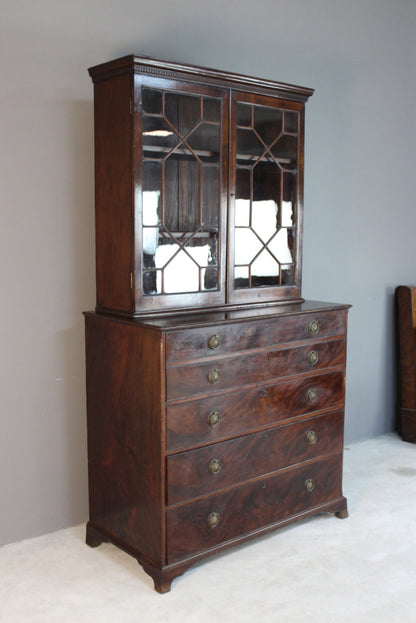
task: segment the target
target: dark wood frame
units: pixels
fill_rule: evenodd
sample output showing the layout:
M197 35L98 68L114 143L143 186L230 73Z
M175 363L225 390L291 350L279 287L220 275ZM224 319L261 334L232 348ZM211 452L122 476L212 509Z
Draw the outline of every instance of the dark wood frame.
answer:
M410 286L398 286L395 291L395 316L396 338L396 365L397 395L396 412L397 430L405 441L416 443L416 287Z

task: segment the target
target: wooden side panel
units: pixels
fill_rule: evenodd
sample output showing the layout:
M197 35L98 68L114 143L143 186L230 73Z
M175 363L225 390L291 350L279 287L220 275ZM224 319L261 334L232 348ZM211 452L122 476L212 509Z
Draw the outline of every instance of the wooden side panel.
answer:
M165 530L163 517L164 463L162 456L164 441L163 411L164 390L161 369L163 362L163 350L162 333L91 314L86 316L87 386L89 475L90 519L92 525L104 531L117 542L155 564L164 564Z
M133 270L133 230L131 139L131 118L130 111L131 77L126 74L107 81L96 83L94 89L95 141L95 185L96 207L96 257L97 307L118 310L133 311L132 292L129 273Z

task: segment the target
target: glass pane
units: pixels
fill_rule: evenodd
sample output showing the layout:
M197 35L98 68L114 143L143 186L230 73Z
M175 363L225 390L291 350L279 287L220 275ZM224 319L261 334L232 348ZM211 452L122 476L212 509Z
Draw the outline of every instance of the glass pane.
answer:
M220 174L218 166L202 166L202 226L206 229L212 228L218 232L218 226L219 212L218 208L220 199L220 189L219 191Z
M274 285L279 283L279 276L280 268L278 263L272 255L265 249L264 249L252 264L251 268L252 280L253 286Z
M148 113L157 114L162 114L162 92L151 89L142 89L142 103L144 112Z
M155 256L155 263L156 267L161 269L158 274L156 289L157 293L173 293L196 292L205 288L205 278L206 270L211 258L211 245L209 243L201 244L197 244L197 246L187 246L182 248L176 244L163 244L157 248ZM217 287L217 283L214 284L212 278L216 271L210 270L210 283L207 284L211 289Z
M294 225L293 205L291 201L283 201L281 208L281 223L282 227L289 227Z
M241 199L250 199L252 194L251 191L251 168L249 167L247 168L237 168L236 175L236 198Z
M160 271L143 271L143 291L145 295L156 294L157 292L157 287L158 275Z
M249 227L250 223L250 200L242 199L235 199L235 227Z
M269 241L268 247L276 259L281 263L289 263L293 262L292 252L290 248L289 243L288 231L286 228L282 228L280 231L279 230L270 242Z
M234 287L239 288L269 287L294 283L296 272L295 262L297 177L297 144L298 113L272 107L238 103L236 110L237 118L236 143L234 221L235 225L235 250Z
M235 266L249 265L254 259L261 249L263 245L253 231L249 228L236 228L235 233Z
M297 188L297 178L295 174L290 172L283 172L283 186L282 217L281 226L287 226L296 225L296 218L295 211Z
M292 265L284 266L281 267L281 281L282 285L290 285L295 283L295 266L293 263Z
M143 165L143 191L161 191L162 187L162 163L159 161L144 160Z
M253 201L270 200L279 205L280 201L281 173L281 169L273 162L261 162L253 169Z
M189 145L202 162L218 162L219 154L219 126L214 124L202 123L192 133L187 140L187 145Z
M163 246L158 248L161 250L160 258L164 263L168 258L171 251L172 257L168 260L163 271L164 275L164 286L163 293L167 294L171 293L194 292L200 290L199 275L200 271L197 265L189 255L182 250L175 254L173 249L167 246ZM162 291L160 287L158 283L158 291Z
M218 287L218 270L215 268L208 267L205 271L205 273L203 285L203 290L216 290Z
M237 125L247 127L251 127L252 123L252 106L240 103L238 103L236 107Z
M158 213L160 191L145 191L143 194L143 250L144 254L154 255L156 247L158 243L160 219Z
M178 131L181 136L184 137L201 121L201 98L188 95L172 93L165 93L165 113L166 117Z
M235 267L234 274L234 284L235 288L246 288L250 286L249 277L249 267L241 266L243 267L237 266L239 267Z
M285 111L284 116L284 131L286 132L297 133L298 129L298 122L299 116L297 112Z
M253 201L252 208L252 228L265 244L277 229L277 222L278 208L276 202L269 200L264 201Z
M268 146L275 141L282 131L283 127L283 114L281 110L267 107L256 107L254 109L254 128L265 143Z
M143 89L143 103L148 114L143 114L143 176L142 197L143 219L143 288L145 294L164 294L194 292L218 289L219 217L221 172L220 166L221 150L220 100L190 95Z
M252 274L259 277L266 276L275 276L279 274L279 265L270 253L265 249L264 249L252 264L251 269Z
M236 156L237 160L237 164L243 164L248 165L255 162L264 154L266 150L264 145L256 134L252 130L238 129L237 132L237 142L236 147L237 151Z
M199 208L200 166L195 159L190 159L186 161L179 161L176 158L168 157L165 163L165 185L164 208L164 224L169 231L176 232L190 232L194 231L200 227Z
M295 162L297 158L297 137L290 135L283 135L273 146L271 150L276 159L286 161L291 162Z
M147 158L164 158L169 151L179 142L179 139L169 125L161 117L143 116L143 147L144 153Z
M220 116L221 110L220 106L221 104L220 100L217 100L209 98L203 98L203 120L207 121L220 123Z

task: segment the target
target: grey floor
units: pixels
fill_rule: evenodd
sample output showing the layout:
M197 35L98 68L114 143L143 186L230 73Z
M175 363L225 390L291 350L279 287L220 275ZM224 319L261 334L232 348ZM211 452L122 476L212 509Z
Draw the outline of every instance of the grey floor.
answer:
M84 545L84 526L78 526L33 539L5 546L0 549L0 623L7 623L144 623L160 621L184 623L259 622L306 623L313 622L404 623L416 621L416 445L405 443L393 434L346 447L344 463L344 492L348 499L350 518L343 520L324 515L309 519L229 551L197 565L174 581L171 592L165 595L154 593L152 582L133 559L107 543L93 550Z

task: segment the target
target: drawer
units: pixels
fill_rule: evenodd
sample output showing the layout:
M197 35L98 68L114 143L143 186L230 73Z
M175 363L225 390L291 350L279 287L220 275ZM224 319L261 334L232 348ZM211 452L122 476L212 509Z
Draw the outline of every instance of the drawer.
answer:
M343 310L329 311L278 317L274 316L237 322L226 322L220 325L213 324L193 329L183 329L175 331L168 331L166 337L166 355L168 363L184 362L202 357L213 357L235 353L239 351L266 348L273 344L283 344L295 341L313 340L319 338L327 338L344 335L346 331L346 322L347 312Z
M266 382L271 379L338 366L343 366L345 362L345 339L336 339L326 342L312 342L308 344L295 347L260 352L231 357L219 358L204 362L169 368L167 370L167 399L170 400L192 396L199 394L214 393L219 390L245 386L253 383Z
M268 427L287 419L324 410L342 408L344 400L344 371L335 371L306 378L293 379L238 392L231 392L208 398L167 406L167 450L170 451L188 448L217 441L219 439Z
M167 509L167 546L168 564L173 563L199 552L255 531L335 499L341 496L342 454L308 462L285 471L238 486L224 493L212 495L203 499Z
M168 505L184 500L211 493L283 468L330 453L342 451L343 433L343 412L340 411L226 441L171 456L167 458L168 490Z

